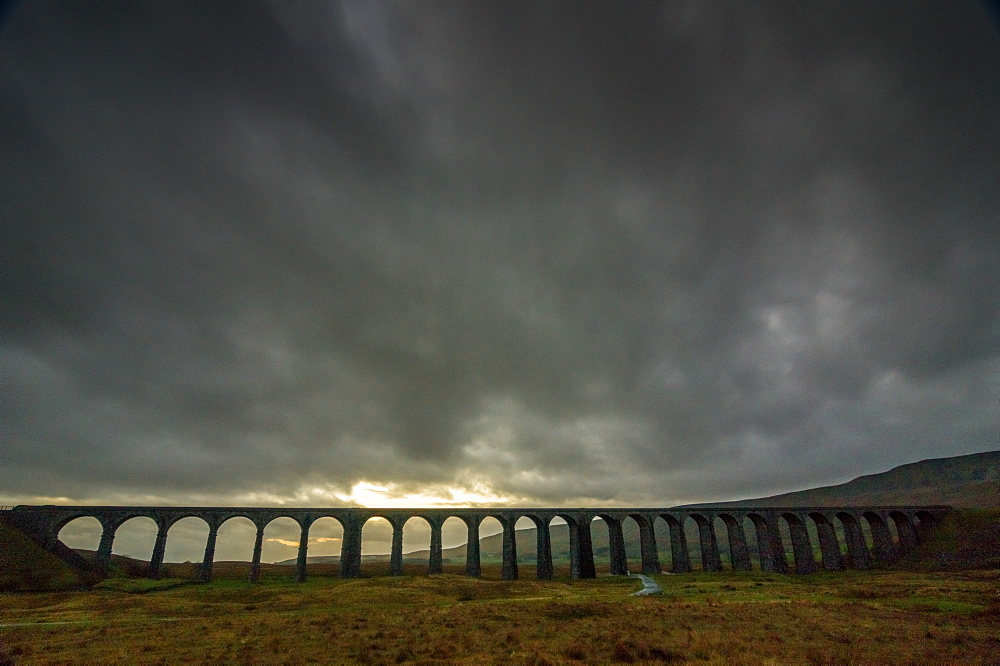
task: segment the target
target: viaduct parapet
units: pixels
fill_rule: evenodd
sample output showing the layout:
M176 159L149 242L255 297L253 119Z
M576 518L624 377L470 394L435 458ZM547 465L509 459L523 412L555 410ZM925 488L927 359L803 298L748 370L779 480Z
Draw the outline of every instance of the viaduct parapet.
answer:
M580 508L430 509L59 506L18 506L4 513L6 519L53 553L66 547L57 539L61 529L72 520L90 516L101 522L102 535L95 559L100 574L108 571L116 531L126 520L145 516L156 522L157 534L150 562L150 576L161 574L169 527L182 518L196 517L205 521L209 528L201 571L202 580L211 580L217 532L222 524L233 518L246 517L257 527L249 580L258 581L264 529L274 519L290 517L301 529L297 561L297 581L306 580L309 531L315 520L331 517L344 527L339 576L353 579L361 574L362 531L367 520L380 517L390 523L393 531L389 570L394 576L403 574L403 524L412 517L426 519L431 531L428 573L442 573L442 524L451 517L462 519L468 530L466 574L480 576L479 527L485 518L494 518L503 526L503 579L518 579L516 522L525 517L536 526L537 579L545 580L553 577L550 523L560 517L569 527L570 572L575 579L596 577L590 526L598 518L606 523L609 536L611 574L628 573L622 524L627 519L635 520L640 534L641 571L646 574L662 573L655 529L668 530L673 573L692 571L684 525L690 519L697 527L702 569L715 572L722 568L716 529L725 526L731 569L751 571L753 565L746 532L753 529L759 568L767 572L808 574L820 570L864 569L893 562L920 543L923 533L952 509L947 506L922 506L714 508ZM792 561L790 565L780 531L785 526L790 537ZM866 540L864 525L870 534L871 547ZM890 533L890 522L895 528L896 538ZM820 554L819 561L814 555L816 545Z

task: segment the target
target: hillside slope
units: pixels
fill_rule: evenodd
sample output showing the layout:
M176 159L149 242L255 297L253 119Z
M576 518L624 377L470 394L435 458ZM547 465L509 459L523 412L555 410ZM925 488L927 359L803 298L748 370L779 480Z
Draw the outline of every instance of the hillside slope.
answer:
M1000 508L1000 450L946 458L929 459L899 466L888 471L859 477L846 483L754 499L695 505L690 506L837 506L916 504L946 504L962 508Z
M77 586L83 582L78 573L57 557L39 546L19 530L0 521L0 590L30 590L53 589Z

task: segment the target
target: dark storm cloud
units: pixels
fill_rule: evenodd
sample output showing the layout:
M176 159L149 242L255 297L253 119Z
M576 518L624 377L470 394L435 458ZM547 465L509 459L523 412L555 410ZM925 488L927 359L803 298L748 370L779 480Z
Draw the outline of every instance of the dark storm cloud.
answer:
M10 16L0 40L2 259L2 482L8 497L264 499L321 489L344 492L360 479L412 489L474 483L523 501L669 502L754 495L830 481L912 460L996 448L999 401L1000 40L979 4L868 7L819 3L738 5L697 2L672 4L554 3L424 4L338 3L26 3Z

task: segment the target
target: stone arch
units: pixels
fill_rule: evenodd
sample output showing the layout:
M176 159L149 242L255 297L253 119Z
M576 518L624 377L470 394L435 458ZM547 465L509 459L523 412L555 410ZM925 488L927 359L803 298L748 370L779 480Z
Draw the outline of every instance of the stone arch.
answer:
M559 575L571 577L574 566L573 543L574 521L572 517L560 514L549 516L546 525L550 539L550 547L553 564L553 576Z
M293 516L283 513L274 513L263 517L258 524L261 541L260 561L266 563L259 573L268 578L277 578L294 577L297 573L297 560L303 526L301 522Z
M752 568L748 546L742 520L727 512L723 512L716 515L716 520L722 523L725 527L727 546L731 568L735 571L750 571Z
M590 522L589 526L593 548L595 562L607 560L610 573L614 575L624 575L627 571L627 563L624 542L623 526L621 521L608 513L598 513ZM604 524L606 532L595 525L600 521ZM603 538L606 533L607 539Z
M556 514L566 522L569 536L570 564L570 574L573 578L584 579L594 578L596 574L594 563L591 530L592 514L580 512L568 513L570 512Z
M783 544L776 520L772 522L768 517L759 512L751 512L746 515L754 527L755 538L761 570L766 572L781 573L787 573L788 567Z
M700 563L702 570L713 572L719 571L721 566L716 535L710 514L692 513L687 516L696 526L700 549L695 553L700 555Z
M864 519L868 524L870 530L872 541L872 555L873 559L882 564L890 564L896 561L897 557L896 551L893 545L891 533L883 517L874 511L867 511L862 514Z
M464 524L465 530L465 575L478 578L482 572L481 561L481 545L480 526L484 518L480 513L463 513L457 516Z
M814 511L807 514L815 526L820 549L822 568L828 571L843 570L843 560L834 525L830 519L822 512Z
M467 562L466 554L468 546L469 522L465 516L459 515L436 516L436 523L440 532L440 573L446 570L453 571L457 568L464 569ZM435 528L435 522L431 522L432 534Z
M691 571L691 562L684 525L686 517L682 514L678 516L670 513L663 513L658 516L667 524L670 542L671 568L671 573L686 573Z
M249 574L250 565L244 567L237 563L250 562L257 526L250 517L244 514L228 514L220 518L217 528L217 542L213 560L217 563L226 562L223 575L230 577L243 570L241 575Z
M661 573L654 523L657 516L648 516L638 513L631 513L626 516L634 522L637 532L638 552L631 551L632 557L640 563L640 570L643 574L652 575ZM629 551L629 541L626 537L626 551L628 557ZM623 518L623 525L626 519Z
M114 527L111 554L120 556L128 560L119 559L118 563L132 575L143 575L151 573L150 567L158 538L159 528L158 522L148 515L138 514L124 516ZM138 565L127 560L145 561L145 565Z
M523 567L531 567L535 572L535 577L540 580L551 578L551 560L550 543L547 539L547 528L544 522L535 515L527 514L514 514L512 518L515 532L518 536L516 553L519 573ZM534 530L534 538L526 538L529 530ZM543 574L547 565L549 572L547 576Z
M518 571L519 576L524 567L529 567L535 571L535 578L538 578L538 554L541 549L542 533L544 523L535 516L514 513L510 518L514 526L514 532L517 536L517 548L516 552ZM534 530L533 538L528 538L530 530Z
M893 524L898 537L897 546L900 554L905 554L915 549L918 544L917 532L909 516L898 510L890 511L888 515L892 524Z
M497 566L503 566L503 552L504 524L496 513L489 513L482 516L479 526L479 535L482 549L484 545L486 550L480 553L481 563L480 576L485 572L492 578L492 572L496 570Z
M871 555L864 536L860 518L852 512L841 511L836 514L836 518L840 521L843 529L845 545L847 551L843 561L846 568L855 569L871 569Z
M325 577L331 577L340 576L343 572L342 568L344 552L345 538L349 523L340 516L325 514L316 516L309 524L306 544L307 552L307 565L310 575Z
M426 573L441 573L435 569L433 554L433 520L426 515L412 514L406 517L402 524L403 566L405 570L423 568Z
M745 537L750 561L751 570L755 570L762 571L763 569L760 557L760 550L758 542L758 536L757 527L748 515L744 513L737 516L741 528Z
M104 529L104 525L96 516L80 514L59 521L53 528L55 535L64 545L75 550L92 550L96 553L99 548Z
M672 571L673 567L672 549L670 537L670 529L668 524L662 516L654 514L651 520L652 529L657 551L657 557L661 572L668 571Z
M380 574L397 575L402 572L394 572L392 566L392 555L396 529L394 520L383 515L373 514L356 517L357 526L356 530L357 570L353 575L362 576L362 567ZM342 548L341 575L346 577L351 571L346 565ZM347 540L349 530L345 530L345 537L344 548L350 549Z
M711 526L711 530L715 537L716 543L716 550L718 554L719 570L732 569L731 556L728 537L728 530L724 520L716 513L704 514Z
M204 516L194 514L175 515L168 523L163 560L163 575L175 578L197 578L200 567L204 564L203 553L209 535L211 526Z
M501 530L499 534L501 542L500 552L501 580L516 580L518 576L517 554L518 550L515 527L517 518L506 513L490 513L483 519L484 524L491 519L499 523Z
M817 569L812 545L805 521L798 514L791 512L784 512L779 518L779 522L784 521L787 526L791 549L794 558L796 574L806 574L815 573Z

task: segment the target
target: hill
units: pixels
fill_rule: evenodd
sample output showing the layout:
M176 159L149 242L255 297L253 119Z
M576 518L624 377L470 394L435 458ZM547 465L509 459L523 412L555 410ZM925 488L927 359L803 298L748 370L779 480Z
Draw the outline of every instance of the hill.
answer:
M846 483L787 493L762 498L688 506L838 506L928 504L947 504L959 508L1000 508L1000 450L953 457L929 459L896 467L885 472L861 476Z

